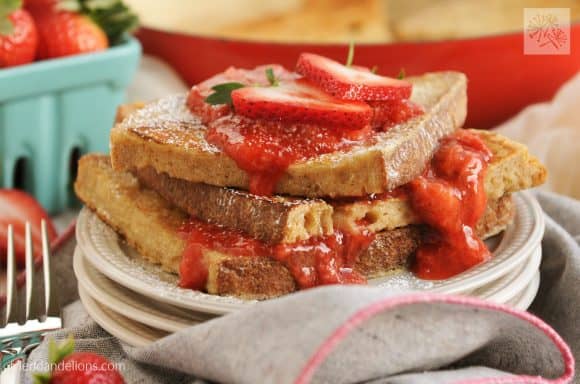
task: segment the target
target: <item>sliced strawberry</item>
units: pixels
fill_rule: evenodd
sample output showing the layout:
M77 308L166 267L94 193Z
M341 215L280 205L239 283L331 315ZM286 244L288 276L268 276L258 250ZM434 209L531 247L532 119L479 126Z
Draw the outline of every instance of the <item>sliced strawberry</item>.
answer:
M411 96L412 86L410 82L377 75L368 70L362 70L357 67L347 67L335 61L315 54L307 53L302 53L298 60L296 71L314 83L327 93L344 100L375 101L380 101L398 99L407 99Z
M202 123L207 124L217 119L230 113L231 109L229 105L225 104L214 105L208 104L205 100L210 94L214 92L211 88L217 85L234 82L243 84L249 86L267 86L269 83L266 74L266 69L272 69L275 78L281 81L286 81L293 80L298 76L279 65L274 64L259 66L253 69L242 69L231 67L220 73L192 87L188 96L187 104L192 113L200 117Z
M247 87L235 90L231 94L235 112L241 115L255 119L275 120L296 123L306 123L350 129L361 129L370 124L372 116L372 110L367 103L361 102L339 100L321 91L303 79L290 82L286 82L274 87Z
M33 197L19 190L4 189L0 189L0 260L6 260L7 229L10 224L13 225L14 233L14 246L16 258L19 265L24 265L24 256L25 244L24 240L25 232L25 223L30 221L33 245L35 250L35 257L41 256L41 220L45 220L47 224L49 242L52 242L56 237L56 231L47 213Z

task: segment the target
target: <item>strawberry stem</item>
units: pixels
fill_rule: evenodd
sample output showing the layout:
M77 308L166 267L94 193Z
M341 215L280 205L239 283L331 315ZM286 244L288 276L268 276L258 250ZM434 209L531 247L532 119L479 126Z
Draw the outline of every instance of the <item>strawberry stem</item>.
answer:
M272 68L267 68L265 72L266 72L266 76L271 86L278 86L279 84L278 79L276 79L275 75Z
M354 45L355 47L354 41L351 41L349 44L349 48L347 56L346 64L344 64L348 67L350 67L352 65L354 58Z
M397 79L404 79L406 76L406 72L404 68L401 68L397 76Z

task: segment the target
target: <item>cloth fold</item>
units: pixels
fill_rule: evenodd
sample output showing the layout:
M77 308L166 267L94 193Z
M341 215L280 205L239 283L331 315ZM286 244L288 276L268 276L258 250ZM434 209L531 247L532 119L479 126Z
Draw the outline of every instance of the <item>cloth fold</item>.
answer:
M183 330L142 348L126 347L91 321L78 301L65 308L65 322L69 328L54 333L53 337L61 338L73 332L80 350L91 350L105 355L117 364L128 383L203 383L207 380L224 383L485 383L565 383L571 381L580 346L580 249L578 243L580 231L580 202L542 191L536 195L547 215L546 230L542 245L543 251L540 291L530 310L536 315L469 298L406 292L386 292L378 288L355 286L336 286L313 289L266 302ZM46 344L31 353L28 366L46 361ZM30 383L30 372L26 371L25 382Z

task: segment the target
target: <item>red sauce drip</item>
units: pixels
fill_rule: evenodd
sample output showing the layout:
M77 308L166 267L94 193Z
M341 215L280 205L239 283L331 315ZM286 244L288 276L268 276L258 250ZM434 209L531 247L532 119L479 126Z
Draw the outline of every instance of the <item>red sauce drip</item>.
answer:
M483 242L475 233L475 227L485 210L487 201L484 189L484 180L487 166L492 154L479 137L467 131L460 130L455 134L443 139L439 148L424 175L409 183L410 200L413 207L424 223L428 224L433 230L423 238L422 244L417 251L413 270L421 279L445 279L462 272L490 258L490 253Z
M373 109L373 119L372 124L374 129L378 131L386 131L390 128L398 124L400 124L412 118L420 115L424 113L423 108L418 104L406 99L400 99L402 100L381 101L369 102L369 104Z
M237 256L260 256L266 254L267 248L264 244L257 240L235 231L225 230L221 227L215 225L207 224L197 220L192 220L182 228L182 234L187 238L187 245L180 264L180 286L200 290L204 289L208 274L207 268L203 260L203 249L209 249Z
M370 127L356 131L305 124L290 124L274 121L256 120L234 115L227 115L210 123L206 137L207 141L222 149L238 166L250 175L250 192L259 195L271 195L274 191L277 182L289 166L293 163L320 155L346 149L355 144L370 137L372 133Z
M182 258L180 266L180 287L200 290L204 289L207 281L208 273L207 267L203 259L203 249L218 251L236 256L249 257L270 257L279 261L286 266L293 276L297 284L301 289L328 284L364 284L367 280L353 269L358 257L370 244L375 235L365 230L355 234L336 232L332 235L314 238L292 244L285 244L269 245L252 238L241 232L202 222L192 219L190 223L185 226L183 232L187 239L187 246Z

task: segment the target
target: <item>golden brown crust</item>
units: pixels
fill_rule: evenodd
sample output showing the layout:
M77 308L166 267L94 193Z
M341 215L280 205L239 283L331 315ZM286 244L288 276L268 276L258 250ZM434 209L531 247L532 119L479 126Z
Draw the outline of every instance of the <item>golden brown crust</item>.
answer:
M131 246L138 250L143 257L152 263L158 264L166 271L177 273L180 260L186 245L185 241L179 234L179 230L188 217L185 213L175 208L169 203L159 197L155 192L142 188L137 180L131 175L127 173L119 173L112 170L108 156L91 154L82 157L79 162L77 178L74 185L77 196L104 221L124 237Z
M406 183L416 177L422 170L436 148L438 140L462 125L466 114L466 79L463 74L455 72L440 72L407 79L414 84L412 99L425 108L425 114L377 135L377 143L373 145L357 146L346 152L331 153L291 165L276 187L276 193L308 197L361 196L373 193L380 193ZM205 141L204 134L206 128L186 109L184 95L161 99L134 113L111 130L111 152L113 167L117 170L129 170L150 167L175 178L221 186L227 186L248 189L249 177L229 157Z
M294 280L288 269L278 262L269 258L256 258L249 257L245 258L237 258L225 259L221 262L215 264L215 275L210 276L210 281L215 283L215 289L211 290L216 294L240 297L246 299L254 299L261 300L284 295L295 291L297 288Z
M481 237L485 238L493 236L504 230L508 224L512 221L515 214L515 206L512 200L511 194L507 194L497 199L488 201L486 209L483 216L479 221L475 229L476 234Z
M142 184L155 191L179 208L202 220L245 232L253 237L269 243L290 243L316 236L326 235L333 233L332 216L332 207L322 200L293 198L276 196L269 197L257 196L244 191L207 185L202 183L194 183L179 179L171 178L165 174L158 174L151 166L132 172Z

